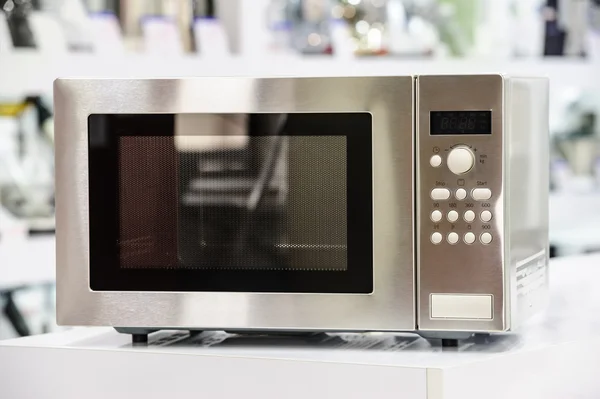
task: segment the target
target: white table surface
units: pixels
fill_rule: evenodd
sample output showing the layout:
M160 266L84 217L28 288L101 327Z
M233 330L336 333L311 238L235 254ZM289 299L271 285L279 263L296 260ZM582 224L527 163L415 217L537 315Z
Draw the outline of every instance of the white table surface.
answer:
M0 343L0 398L125 398L162 399L166 396L218 397L303 398L311 397L348 398L484 399L517 398L563 399L600 397L600 293L597 287L600 276L600 255L559 258L551 262L551 302L548 310L517 332L490 336L484 342L473 339L461 343L456 351L443 351L439 341L427 341L411 334L346 334L309 339L297 337L248 337L217 332L191 337L186 332L162 332L151 335L149 347L132 347L129 336L118 334L109 328L79 328L64 332L4 341Z

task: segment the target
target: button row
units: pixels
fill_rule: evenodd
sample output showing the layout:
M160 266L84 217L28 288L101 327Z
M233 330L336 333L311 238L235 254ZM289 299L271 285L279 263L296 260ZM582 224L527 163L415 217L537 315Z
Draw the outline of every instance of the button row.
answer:
M487 188L476 188L471 191L471 197L475 200L481 201L490 199L492 195L491 190ZM446 200L450 198L451 193L449 189L443 188L434 188L431 192L431 198L434 200ZM460 200L466 199L467 194L466 189L458 188L455 193L455 197Z
M459 235L455 232L450 232L446 238L448 243L453 245L459 242ZM479 238L481 242L486 245L492 243L492 235L487 232L481 234ZM443 239L442 234L438 232L434 232L431 236L431 242L436 245L441 243ZM475 241L475 234L471 232L466 232L463 237L464 242L468 244L473 244Z
M438 210L434 210L431 214L430 217L433 222L439 222L442 220L443 216L442 212ZM448 221L452 222L456 222L459 218L459 214L456 210L452 210L447 213L447 217ZM469 222L473 222L475 219L475 211L469 210L464 213L463 217L465 221ZM484 222L489 222L492 218L492 213L487 210L480 212L480 219Z

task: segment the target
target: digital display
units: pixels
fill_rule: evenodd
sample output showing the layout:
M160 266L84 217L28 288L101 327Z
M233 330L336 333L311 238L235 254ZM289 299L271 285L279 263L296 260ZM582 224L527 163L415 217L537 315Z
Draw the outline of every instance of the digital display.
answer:
M484 134L492 134L491 125L491 111L432 111L430 114L430 134L435 135Z

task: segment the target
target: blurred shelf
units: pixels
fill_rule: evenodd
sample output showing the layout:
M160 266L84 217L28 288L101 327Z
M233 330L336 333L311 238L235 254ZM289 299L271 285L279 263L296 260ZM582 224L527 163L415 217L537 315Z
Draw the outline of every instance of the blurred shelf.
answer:
M35 93L51 93L53 79L60 77L96 77L119 78L152 77L234 76L332 76L434 74L502 73L525 76L548 76L554 86L600 87L599 65L590 61L558 58L509 60L501 59L410 59L372 58L343 60L332 57L271 56L267 57L245 56L204 59L199 56L165 56L134 54L76 55L72 54L60 55L43 54L35 51L18 51L2 55L2 64L0 68L0 98L12 98Z

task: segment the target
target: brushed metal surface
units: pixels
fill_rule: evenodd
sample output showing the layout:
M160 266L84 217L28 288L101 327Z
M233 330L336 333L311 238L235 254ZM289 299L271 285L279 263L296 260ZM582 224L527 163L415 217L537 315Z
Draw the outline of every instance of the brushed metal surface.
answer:
M417 157L416 161L417 231L417 324L420 331L503 331L508 327L505 321L504 268L504 222L503 149L505 132L504 114L504 78L500 75L467 75L463 76L418 76L416 87L416 129ZM432 294L477 294L494 296L493 320L431 319L430 314L430 298ZM492 110L492 135L430 135L430 111L457 111L462 110ZM433 201L430 197L431 190L441 185L453 191L461 187L469 192L478 186L478 180L481 187L492 189L492 197L489 201L457 200L453 197L445 201ZM450 149L459 145L471 146L476 156L475 166L468 173L458 176L452 173L445 164ZM433 230L436 223L431 221L430 214L435 209L441 210L445 215L451 210L457 210L461 216L451 229L453 224L444 219L439 223L439 230ZM483 245L477 239L473 245L465 244L461 239L468 231L475 233L478 239L481 233L488 232L493 235L493 241L488 245ZM438 152L444 160L441 167L434 168L429 165L429 158ZM459 233L461 240L455 245L447 244L445 237L452 231ZM466 223L461 217L467 209L475 211L477 217L473 223ZM491 210L494 218L488 223L481 222L478 215L484 210ZM434 245L429 238L434 231L438 231L444 235L442 244ZM484 230L482 225L490 225L489 229ZM439 202L439 208L434 207L435 202Z
M413 187L413 78L402 77L314 78L211 78L144 80L56 80L55 85L57 244L57 316L59 324L131 327L160 327L214 329L352 330L415 330ZM244 293L209 292L94 292L89 289L88 157L87 116L93 113L239 113L262 112L349 112L371 112L373 119L374 273L374 292L368 295L336 294Z

